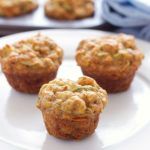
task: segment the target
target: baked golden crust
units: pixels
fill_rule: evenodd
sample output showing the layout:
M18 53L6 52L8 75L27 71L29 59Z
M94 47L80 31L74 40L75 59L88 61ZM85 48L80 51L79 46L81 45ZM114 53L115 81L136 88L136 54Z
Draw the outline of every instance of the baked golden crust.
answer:
M37 103L37 107L42 111L43 116L46 127L49 133L57 137L65 139L80 139L92 134L97 126L99 115L103 110L106 105L108 100L106 91L99 87L97 83L91 78L85 76L80 78L79 78L77 82L74 82L70 80L55 79L55 80L49 82L49 83L42 86L39 93L39 98Z
M52 109L58 109L56 110L66 113L64 114L78 115L82 115L88 113L100 113L104 108L107 102L107 94L105 90L98 86L94 79L85 76L80 78L79 78L77 82L76 82L69 80L56 79L42 86L39 93L39 98L38 105L42 110L51 108Z
M5 74L9 83L17 90L23 92L34 93L38 92L41 85L55 78L58 69L61 63L63 55L63 50L52 40L48 37L41 34L36 34L38 35L33 36L30 38L23 40L22 40L11 45L7 45L3 47L0 51L2 70Z
M28 13L36 9L38 6L37 0L0 0L0 16L7 17L12 17L17 16Z
M69 118L63 118L58 114L53 111L46 110L44 111L43 112L43 116L45 124L46 127L49 134L54 136L58 138L65 139L77 139L79 140L84 138L92 134L96 128L99 120L99 116L100 115L96 114L85 116L78 117L78 116L73 117L69 116Z
M26 74L28 73L22 74L17 74L4 72L7 79L9 83L15 90L26 93L38 93L40 88L41 88L41 84L42 85L49 81L54 79L56 77L57 71L53 72L48 72L44 71L46 72L36 73L32 73Z
M76 55L76 59L79 66L81 66L83 72L86 75L93 77L101 86L109 92L117 92L125 90L128 88L131 82L136 71L141 63L142 60L144 56L143 56L142 52L137 49L134 37L130 35L120 34L118 35L112 35L101 37L102 38L89 39L81 41L77 50ZM130 80L127 81L128 77Z
M2 67L4 72L8 72L19 73L27 73L31 72L35 73L43 71L52 71L50 72L57 70L62 61L63 53L63 51L53 40L46 36L41 34L37 34L27 39L22 40L11 45L5 45L1 50Z
M45 14L49 17L61 20L72 20L84 18L92 16L94 13L94 1L92 0L47 0L47 2L45 6Z

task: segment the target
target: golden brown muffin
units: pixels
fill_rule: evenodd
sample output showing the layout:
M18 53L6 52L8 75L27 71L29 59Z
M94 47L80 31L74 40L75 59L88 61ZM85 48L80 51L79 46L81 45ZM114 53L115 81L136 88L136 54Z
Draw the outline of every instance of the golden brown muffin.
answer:
M47 0L45 7L45 14L49 17L61 20L72 20L84 18L92 16L94 13L94 4L93 0Z
M128 89L134 77L136 71L141 63L142 60L144 56L143 55L141 51L140 52L136 46L136 45L134 37L130 35L120 34L118 35L114 35L106 36L98 38L89 39L81 41L78 48L76 52L76 58L78 65L82 67L81 68L84 74L88 76L93 77L103 88L107 90L107 92L118 92L123 91Z
M0 0L0 16L7 17L11 17L18 16L31 12L37 8L38 6L37 0Z
M2 70L6 76L8 81L13 88L19 91L29 93L37 93L39 90L42 84L46 83L50 80L54 79L57 73L58 68L61 63L63 54L62 49L52 40L48 37L41 34L36 35L24 40L22 40L11 45L7 45L2 48L0 52L2 68Z
M79 78L77 82L76 82L69 80L56 79L42 86L39 93L39 98L37 102L37 106L42 112L44 120L48 133L56 137L64 139L81 139L86 137L92 134L97 126L99 118L99 115L103 110L108 100L106 91L104 90L91 78L85 76L80 78Z

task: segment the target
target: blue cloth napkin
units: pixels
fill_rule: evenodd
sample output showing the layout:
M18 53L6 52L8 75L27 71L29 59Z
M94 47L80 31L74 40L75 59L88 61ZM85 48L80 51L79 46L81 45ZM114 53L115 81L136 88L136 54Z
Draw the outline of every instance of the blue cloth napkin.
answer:
M120 27L124 28L123 29L122 31L126 31L124 32L135 34L136 36L150 41L150 1L148 0L102 0L102 14L103 18L111 24Z

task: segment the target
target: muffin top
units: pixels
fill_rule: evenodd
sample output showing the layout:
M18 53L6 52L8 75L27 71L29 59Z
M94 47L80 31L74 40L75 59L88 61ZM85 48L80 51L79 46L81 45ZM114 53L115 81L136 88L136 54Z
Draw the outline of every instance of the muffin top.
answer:
M17 16L22 14L27 13L37 8L38 6L37 0L0 0L0 16L10 17Z
M56 10L58 11L53 13L55 14L56 16L59 12L60 18L67 17L68 19L71 18L69 19L74 19L79 17L83 17L88 15L89 17L89 13L91 16L94 11L94 4L93 0L48 0L46 6L46 11L47 11L46 13ZM69 15L64 15L67 14Z
M27 39L19 41L11 45L6 45L0 50L0 54L1 58L2 68L4 72L24 72L33 71L40 72L43 70L48 71L52 71L57 70L59 66L61 63L63 55L63 51L62 50L53 40L46 36L41 34L37 34Z
M76 59L79 65L83 66L84 67L91 67L95 66L98 69L105 69L103 70L109 69L113 70L117 69L126 69L133 65L137 66L140 65L141 62L144 56L143 56L142 52L139 51L136 45L135 39L132 35L120 34L118 35L110 35L102 37L84 40L80 42L79 46L76 53Z
M0 0L0 6L7 7L12 7L12 6L24 3L28 3L32 4L34 2L35 3L38 1L36 0Z
M70 5L70 7L81 6L82 4L82 6L87 2L93 2L93 0L46 0L52 3L53 4L57 4L59 6L63 6L63 4Z
M39 98L36 106L42 110L48 109L53 110L64 113L64 114L77 115L81 115L97 113L98 114L102 111L107 103L108 100L106 91L101 88L93 79L89 77L84 76L79 78L77 82L76 82L69 80L56 79L42 86L39 93Z

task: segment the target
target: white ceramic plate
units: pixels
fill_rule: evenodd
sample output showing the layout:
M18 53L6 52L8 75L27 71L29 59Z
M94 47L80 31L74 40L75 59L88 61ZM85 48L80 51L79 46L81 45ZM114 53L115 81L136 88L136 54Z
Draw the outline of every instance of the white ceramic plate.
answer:
M145 59L142 64L136 75L134 80L129 90L125 92L114 94L109 95L109 103L104 112L102 113L100 122L96 131L93 135L83 140L79 141L66 141L58 139L48 135L45 129L40 111L35 107L35 103L37 99L37 95L33 95L23 94L16 91L11 88L8 84L3 74L0 72L0 149L14 149L59 150L85 150L101 150L99 149L108 150L130 150L134 149L139 150L150 150L150 145L149 141L150 137L150 68L150 52L149 50L150 44L142 41L138 40L138 44L141 49L145 54ZM41 32L49 36L55 40L60 46L64 48L65 56L63 63L58 73L58 77L74 79L82 75L80 68L76 66L76 63L74 59L75 50L80 40L88 37L95 36L99 36L104 35L109 33L104 32L88 30L41 30ZM40 31L35 31L33 32L23 33L5 37L0 39L0 47L7 43L11 43L17 40L27 37Z

